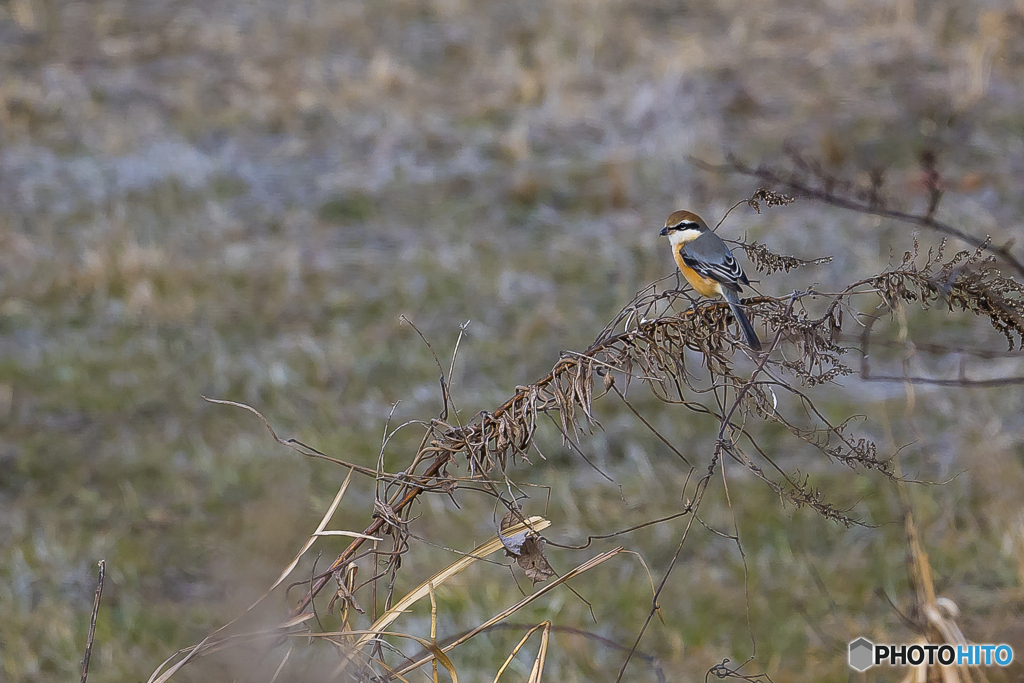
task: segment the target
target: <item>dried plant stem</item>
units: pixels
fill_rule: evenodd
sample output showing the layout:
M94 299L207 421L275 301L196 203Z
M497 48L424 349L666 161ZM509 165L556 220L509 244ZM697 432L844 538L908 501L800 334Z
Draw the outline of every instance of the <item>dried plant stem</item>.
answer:
M859 522L827 499L798 472L788 471L758 441L751 424L759 421L779 427L801 444L848 468L873 471L892 480L901 480L891 454L880 453L874 443L849 432L855 416L834 423L815 405L810 388L856 373L847 357L852 350L839 344L850 337L845 318L866 329L860 336L864 347L879 310L902 311L909 302L926 309L966 312L987 320L1014 348L1024 342L1024 284L1002 275L985 253L988 243L944 257L945 243L922 254L916 242L901 264L863 278L836 292L794 291L791 295L750 297L742 302L751 320L766 327L773 342L755 356L740 342L728 303L695 299L685 290L658 291L657 282L641 290L601 332L585 352L564 352L547 375L530 385L520 387L493 412L481 411L464 423L452 400L449 384L458 348L446 372L430 345L441 377L442 408L437 419L408 422L425 428L419 443L402 472L386 472L384 454L394 432L389 415L375 469L331 458L297 441L280 439L259 411L238 402L210 401L245 408L259 416L279 444L348 466L348 474L328 514L272 588L277 588L320 534L334 533L355 536L323 574L292 584L308 587L288 620L273 629L231 636L219 635L230 623L180 655L185 656L162 674L171 657L150 678L163 683L192 658L263 638L299 637L295 627L316 617L309 609L326 584L362 558L372 558L371 576L358 585L351 574L332 599L356 606L355 594L369 583L374 624L368 631L345 630L336 634L304 632L323 637L339 646L342 655L336 674L359 659L393 680L433 659L449 669L444 654L579 573L622 551L617 549L580 566L483 624L442 646L413 636L430 653L396 668L384 661L388 625L413 603L476 560L476 550L422 584L421 588L394 602L398 566L409 547L410 504L425 492L442 492L454 500L457 487L492 494L522 521L509 464L530 453L540 417L550 418L567 448L584 457L581 437L601 427L593 411L594 400L615 395L640 423L689 468L683 489L691 494L683 511L591 539L620 535L688 514L677 548L657 584L649 613L619 671L620 680L659 608L659 599L678 565L697 511L726 456L745 468L785 501L848 526ZM658 430L641 404L627 399L631 382L647 388L657 401L686 410L697 420L714 420L719 435L702 466L699 457ZM363 532L330 532L325 528L354 472L372 476L376 484L374 517ZM824 262L774 254L762 244L747 250L760 270L789 270ZM526 541L505 544L502 527L493 549L503 546L535 582L547 578L538 554L525 551ZM762 190L751 199L776 206L789 198ZM376 617L377 581L384 579L384 615ZM447 468L465 458L470 477L454 477ZM538 658L532 677L539 681L544 658ZM738 533L722 535L736 542L743 556ZM604 389L595 394L595 378L602 378ZM722 484L732 506L724 471ZM390 535L391 547L378 547Z
M732 155L727 156L727 164L717 165L694 158L690 159L698 168L718 172L731 172L753 177L800 197L812 199L840 208L891 219L929 229L954 237L975 248L983 249L997 256L1015 271L1018 276L1024 276L1024 263L1011 252L1009 246L993 246L989 241L963 231L934 217L942 194L932 191L928 209L925 214L916 214L887 207L880 199L881 184L877 183L870 188L855 188L852 184L830 175L818 164L804 160L800 155L791 151L790 155L797 167L797 171L786 171L768 166L751 167ZM925 169L931 181L935 181L934 169ZM817 184L808 183L805 179L805 174L810 174Z
M94 641L95 631L99 608L104 585L105 573L105 560L100 560L98 564L99 568L98 573L97 587L94 594L94 599L84 656L82 664L81 677L81 683L86 683L93 645Z
M592 558L526 597L444 647L442 651L447 652L500 622L567 581L601 564L625 550L621 547L617 547ZM430 662L435 655L431 654L404 667L397 672L398 675L404 675Z

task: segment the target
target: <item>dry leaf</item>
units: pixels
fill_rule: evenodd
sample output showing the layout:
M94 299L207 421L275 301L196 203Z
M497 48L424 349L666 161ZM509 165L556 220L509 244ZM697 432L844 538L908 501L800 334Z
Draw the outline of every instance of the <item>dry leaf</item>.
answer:
M517 562L534 584L545 580L553 576L554 572L544 556L542 547L543 541L535 535L530 535L522 545L521 551L517 558Z
M543 542L536 533L527 529L515 534L506 536L501 532L523 522L523 514L517 509L508 511L499 525L499 537L505 549L507 556L516 557L517 562L531 580L535 583L543 581L553 576L554 572L547 561L543 553Z

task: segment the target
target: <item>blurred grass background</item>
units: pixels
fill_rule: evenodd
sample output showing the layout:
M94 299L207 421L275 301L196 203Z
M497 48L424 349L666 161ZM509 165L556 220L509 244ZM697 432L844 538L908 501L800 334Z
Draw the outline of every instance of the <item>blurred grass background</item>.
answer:
M547 372L562 349L583 349L635 291L674 268L656 233L669 211L687 206L714 220L756 187L749 180L700 172L686 157L716 161L729 149L754 162L777 158L787 142L853 179L885 167L891 194L920 209L926 198L916 159L924 148L938 150L947 189L941 218L999 242L1020 235L1024 200L1024 6L1019 1L761 2L395 0L390 2L4 0L0 10L0 679L53 682L75 676L84 647L97 559L106 559L108 575L90 675L94 681L144 680L161 660L234 617L269 585L322 515L346 472L275 445L252 414L202 403L201 394L251 403L280 430L337 457L373 465L392 403L395 424L436 415L440 405L435 361L400 315L411 318L442 355L449 355L462 323L471 319L452 383L464 420ZM904 607L909 598L898 496L889 482L831 465L763 429L759 434L784 462L812 476L824 494L877 527L845 529L780 505L766 487L727 467L745 563L734 542L697 526L661 600L666 624L655 623L640 644L673 680L699 680L720 661L756 658L744 671L795 681L849 680L845 643L862 634L880 643L913 638L879 590ZM912 487L911 494L941 594L956 600L969 639L1024 647L1024 416L1021 387L973 390L866 383L850 378L814 393L831 415L864 414L858 428L889 454L901 446L904 472L947 485ZM598 404L603 429L582 447L616 482L611 485L560 445L555 429L540 436L545 456L511 471L517 481L544 485L525 508L555 520L548 536L569 544L679 511L684 467L621 406ZM911 245L909 228L805 202L764 213L734 211L722 234L764 240L776 253L836 257L831 264L762 279L761 290L778 296L813 282L832 289L878 271ZM594 609L562 590L517 621L549 619L631 645L650 607L650 583L637 561L604 564L577 587ZM516 599L520 592L506 568L480 565L440 592L439 637L471 628ZM458 509L442 496L421 501L413 532L432 543L466 550L495 532L491 501L463 491ZM560 634L547 664L550 681L613 680L624 654L578 636ZM880 332L1000 350L1006 344L993 330L963 316L907 310L906 327L887 319ZM551 563L562 572L620 541L642 553L657 578L674 551L686 518L575 552L549 549ZM718 426L635 393L636 402L699 462L709 455ZM183 670L181 680L270 679L282 654L212 660ZM520 634L498 631L454 652L467 680L492 676ZM414 586L456 556L415 540L399 585ZM358 479L331 527L361 530L369 519L373 487ZM709 493L702 520L729 534L734 523L720 486ZM408 427L388 446L387 467L401 470L419 435ZM912 356L911 368L943 372L949 360ZM634 660L627 678L656 681L652 668ZM343 541L319 541L328 563ZM1019 358L1009 358L994 372L1019 373Z

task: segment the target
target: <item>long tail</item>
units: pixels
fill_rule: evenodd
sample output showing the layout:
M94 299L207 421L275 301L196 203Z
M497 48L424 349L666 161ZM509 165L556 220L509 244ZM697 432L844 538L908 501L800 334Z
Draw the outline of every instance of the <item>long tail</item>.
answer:
M755 351L760 351L762 347L752 325L742 309L739 300L738 294L734 291L723 287L723 295L729 304L732 311L742 331L748 346Z

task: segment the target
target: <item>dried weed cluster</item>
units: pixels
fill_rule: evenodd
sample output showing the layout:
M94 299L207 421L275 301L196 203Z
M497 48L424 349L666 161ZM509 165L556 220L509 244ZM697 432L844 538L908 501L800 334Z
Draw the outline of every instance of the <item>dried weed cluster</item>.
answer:
M989 319L993 327L1007 339L1009 350L1024 348L1022 333L1024 329L1024 285L1011 278L1004 277L996 266L997 258L984 255L989 243L984 243L973 251L965 250L961 251L944 261L945 239L934 252L930 251L921 266L917 266L917 243L915 239L915 251L906 253L899 269L881 274L871 279L871 285L877 289L889 307L894 307L900 301L917 302L926 307L938 303L945 304L950 311L959 310L970 312Z
M511 462L529 458L542 417L548 417L561 433L564 445L577 450L583 435L600 426L593 407L596 400L612 393L690 468L693 496L680 514L694 517L709 483L726 457L740 464L791 505L811 507L825 517L849 526L858 522L756 439L750 424L758 420L779 426L806 446L852 469L875 471L892 480L901 480L890 453L881 453L875 443L852 432L853 416L835 423L814 404L809 389L855 372L849 360L852 349L839 342L857 329L869 330L874 320L908 305L968 312L988 319L1012 347L1024 345L1024 285L1001 274L987 241L946 258L946 242L922 255L916 241L897 266L854 282L838 293L809 289L781 297L757 296L745 300L750 316L769 330L765 353L753 354L741 343L726 303L694 300L688 291L651 284L626 305L584 352L565 352L548 375L529 385L517 387L515 394L493 411L478 413L471 422L460 425L440 362L443 409L439 417L426 422L423 438L408 468L395 474L347 465L378 480L373 521L326 570L310 581L291 584L309 588L278 635L317 634L307 630L313 613L306 610L333 577L338 583L330 607L341 597L345 610L359 608L355 596L360 587L387 578L388 610L369 631L332 634L345 655L336 673L356 663L355 652L373 643L368 666L389 680L435 659L455 674L444 652L468 638L462 638L443 649L426 642L424 657L395 668L387 666L379 637L401 611L482 555L504 548L536 583L554 575L543 555L540 530L550 523L540 518L526 518L517 505L516 485L506 474ZM469 485L488 491L509 510L495 538L396 603L393 599L395 579L408 545L410 503L428 490L454 497L458 488ZM634 384L644 385L662 402L717 421L720 434L713 453L701 461L673 444L630 402L629 391ZM804 260L772 253L764 244L741 244L764 274L824 262L829 259ZM362 585L353 581L352 562L368 553L381 560L385 568ZM788 197L761 189L747 202L753 207L788 204ZM198 647L157 680L164 680L189 658L225 644L216 640ZM390 535L392 550L359 551L369 541L381 542ZM618 550L595 557L570 574L575 575L612 557ZM655 602L679 556L678 550L655 593ZM451 469L464 458L469 476L456 476ZM565 580L566 575L524 600L525 604ZM287 442L306 453L326 457L297 442ZM472 633L497 623L498 617Z

